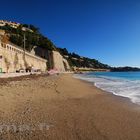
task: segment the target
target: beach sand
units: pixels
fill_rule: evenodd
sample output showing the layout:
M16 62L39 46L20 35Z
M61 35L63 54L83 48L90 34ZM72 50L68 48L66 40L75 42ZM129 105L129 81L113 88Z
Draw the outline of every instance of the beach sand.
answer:
M44 76L46 75L38 76L29 76L7 79L0 79L0 140L140 140L140 107L131 103L128 99L119 97L103 91L97 88L91 84L73 78L71 74L65 74L57 76Z

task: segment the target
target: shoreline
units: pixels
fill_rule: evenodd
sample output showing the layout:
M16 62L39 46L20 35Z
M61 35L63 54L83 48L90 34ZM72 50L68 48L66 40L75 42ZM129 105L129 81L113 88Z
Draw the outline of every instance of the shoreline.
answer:
M19 130L15 132L11 131L9 132L5 131L0 134L0 138L5 140L9 138L12 139L19 139L40 140L45 139L50 140L54 139L81 140L86 140L84 139L93 140L109 140L107 139L116 140L120 140L124 139L131 140L139 140L140 136L140 111L138 107L132 104L129 104L125 99L106 92L99 89L92 84L75 78L73 78L72 74L62 74L55 76L44 76L46 75L38 76L29 76L10 80L5 84L0 86L1 90L0 95L0 121L2 125L13 124L17 126L24 124L27 125L35 126L42 123L47 125L47 129L42 129L40 130L36 129L33 131L30 129L22 132Z
M92 84L93 87L94 85L94 87L99 89L107 94L111 94L117 97L119 97L124 99L129 103L127 104L132 104L136 106L140 107L140 104L136 103L131 100L131 98L123 96L124 95L119 95L114 92L108 91L105 90L96 85L97 84L93 81L89 81L75 77L74 76L73 74L73 78L77 79L83 82L90 84Z
M101 88L95 85L97 84L94 82L87 81L79 78L75 78L74 75L72 76L75 80L76 79L86 84L88 84L92 86L94 87L92 88L96 88L100 91L99 92L101 91L101 93L107 95L108 96L112 96L112 98L116 98L116 100L118 100L124 103L126 103L126 107L128 104L128 107L132 107L132 109L136 108L140 110L140 105L131 101L132 100L128 97L125 97L120 95L116 95L115 93L104 90Z
M114 99L114 97L120 99L118 100L122 100L128 104L128 105L137 107L138 109L140 106L140 105L131 101L132 100L128 97L125 97L120 95L116 95L115 93L104 90L101 88L95 85L97 84L94 82L87 81L79 78L74 77L75 74L71 73L63 73L59 74L62 76L63 75L69 75L73 78L82 82L83 83L93 86L93 88L95 88L99 90L99 92L103 93L101 94L109 95L113 96ZM6 77L6 78L4 77L0 78L0 85L4 85L8 83L8 82L17 81L21 81L26 79L30 80L35 79L37 79L41 77L46 76L48 77L49 76L46 74L25 74L27 75L23 75L12 77ZM53 78L53 76L57 76L56 75L52 75ZM50 75L49 77L51 77L51 75Z

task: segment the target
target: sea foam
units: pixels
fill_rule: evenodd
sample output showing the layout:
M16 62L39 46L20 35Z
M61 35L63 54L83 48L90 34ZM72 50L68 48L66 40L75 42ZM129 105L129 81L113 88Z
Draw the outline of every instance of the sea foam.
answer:
M100 76L97 76L93 74L77 74L73 76L76 78L90 82L94 82L95 86L101 89L112 93L116 95L125 97L129 98L132 102L140 105L140 80L130 80L116 77L102 76L104 75Z

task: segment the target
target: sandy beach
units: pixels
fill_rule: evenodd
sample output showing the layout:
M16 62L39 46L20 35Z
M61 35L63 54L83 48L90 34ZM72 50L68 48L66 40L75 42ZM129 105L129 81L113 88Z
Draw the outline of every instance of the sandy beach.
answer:
M0 139L3 140L140 140L140 107L131 103L128 99L119 97L105 92L97 88L91 84L81 81L72 77L72 74L64 74L56 76L48 76L44 75L40 76L26 76L14 78L4 79L0 79Z

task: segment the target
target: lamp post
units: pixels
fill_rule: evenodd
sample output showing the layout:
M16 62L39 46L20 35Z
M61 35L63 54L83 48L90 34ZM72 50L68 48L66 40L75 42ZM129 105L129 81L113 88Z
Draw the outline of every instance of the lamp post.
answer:
M25 58L25 54L26 42L26 37L25 33L26 29L24 28L22 28L22 31L24 31L23 42L23 46L24 56Z
M1 38L2 38L0 34L0 72L2 72L2 54L1 51L2 53L1 48Z
M25 54L26 42L26 37L24 32L23 46L24 52L24 56L25 58Z
M26 61L25 58L25 54L26 42L26 38L25 33L24 31L23 42L23 49L24 53L23 54L24 66L26 62L24 61ZM24 27L22 30L25 31ZM26 70L26 65L25 68Z

